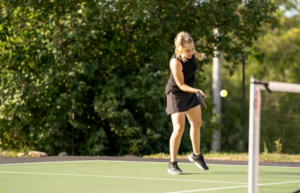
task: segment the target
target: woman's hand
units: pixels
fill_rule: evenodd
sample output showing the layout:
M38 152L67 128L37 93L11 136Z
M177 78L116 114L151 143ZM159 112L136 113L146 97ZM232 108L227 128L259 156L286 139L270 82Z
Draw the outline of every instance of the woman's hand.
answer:
M197 90L199 91L202 96L203 94L203 98L206 98L206 96L202 90Z
M200 58L198 58L200 62L201 61L207 58L208 57L204 54L206 53L202 53Z

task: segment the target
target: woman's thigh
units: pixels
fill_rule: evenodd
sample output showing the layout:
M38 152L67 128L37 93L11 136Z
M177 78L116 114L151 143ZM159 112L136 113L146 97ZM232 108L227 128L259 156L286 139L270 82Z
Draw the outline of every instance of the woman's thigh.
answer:
M202 122L202 120L201 115L202 117L201 109L200 105L197 106L192 108L187 111L186 110L186 114L191 125L197 126L201 126Z
M175 129L184 129L185 123L185 112L175 112L177 113L172 113L171 115L173 127Z

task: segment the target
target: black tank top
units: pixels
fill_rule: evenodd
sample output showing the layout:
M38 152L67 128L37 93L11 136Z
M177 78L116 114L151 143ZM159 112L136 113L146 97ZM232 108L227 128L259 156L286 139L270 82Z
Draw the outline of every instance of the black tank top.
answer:
M183 68L182 73L183 71L184 79L184 83L189 86L195 88L195 72L196 72L198 67L197 64L194 53L192 57L193 58L187 59L184 63L182 60L178 59L181 63ZM177 85L176 83L171 69L170 70L170 75L167 86L166 88L167 88L166 92L169 92L169 90L172 90L173 93L186 93L186 92L181 90ZM171 57L171 61L174 57L176 60L176 54L175 54Z

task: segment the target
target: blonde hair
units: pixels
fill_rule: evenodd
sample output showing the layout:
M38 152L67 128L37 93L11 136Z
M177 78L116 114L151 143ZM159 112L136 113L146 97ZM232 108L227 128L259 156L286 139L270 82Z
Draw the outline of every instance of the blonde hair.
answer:
M183 32L178 33L175 39L175 51L177 59L180 59L185 62L187 59L183 56L182 55L182 48L184 43L192 43L194 42L190 34L186 32L183 31Z

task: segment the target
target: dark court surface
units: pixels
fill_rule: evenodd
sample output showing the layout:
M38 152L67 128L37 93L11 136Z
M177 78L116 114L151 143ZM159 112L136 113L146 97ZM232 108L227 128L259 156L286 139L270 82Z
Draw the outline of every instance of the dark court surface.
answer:
M47 156L49 157L29 158L6 158L0 157L0 165L3 164L8 164L29 163L51 162L76 161L89 161L96 160L127 161L149 162L163 162L168 163L170 159L158 158L144 158L133 156L125 156L121 157L117 156ZM271 166L292 167L300 167L300 162L260 162L260 166ZM205 159L206 163L209 164L235 165L248 165L248 161L239 161L217 160L211 160ZM178 159L179 164L180 163L192 163L187 159Z

